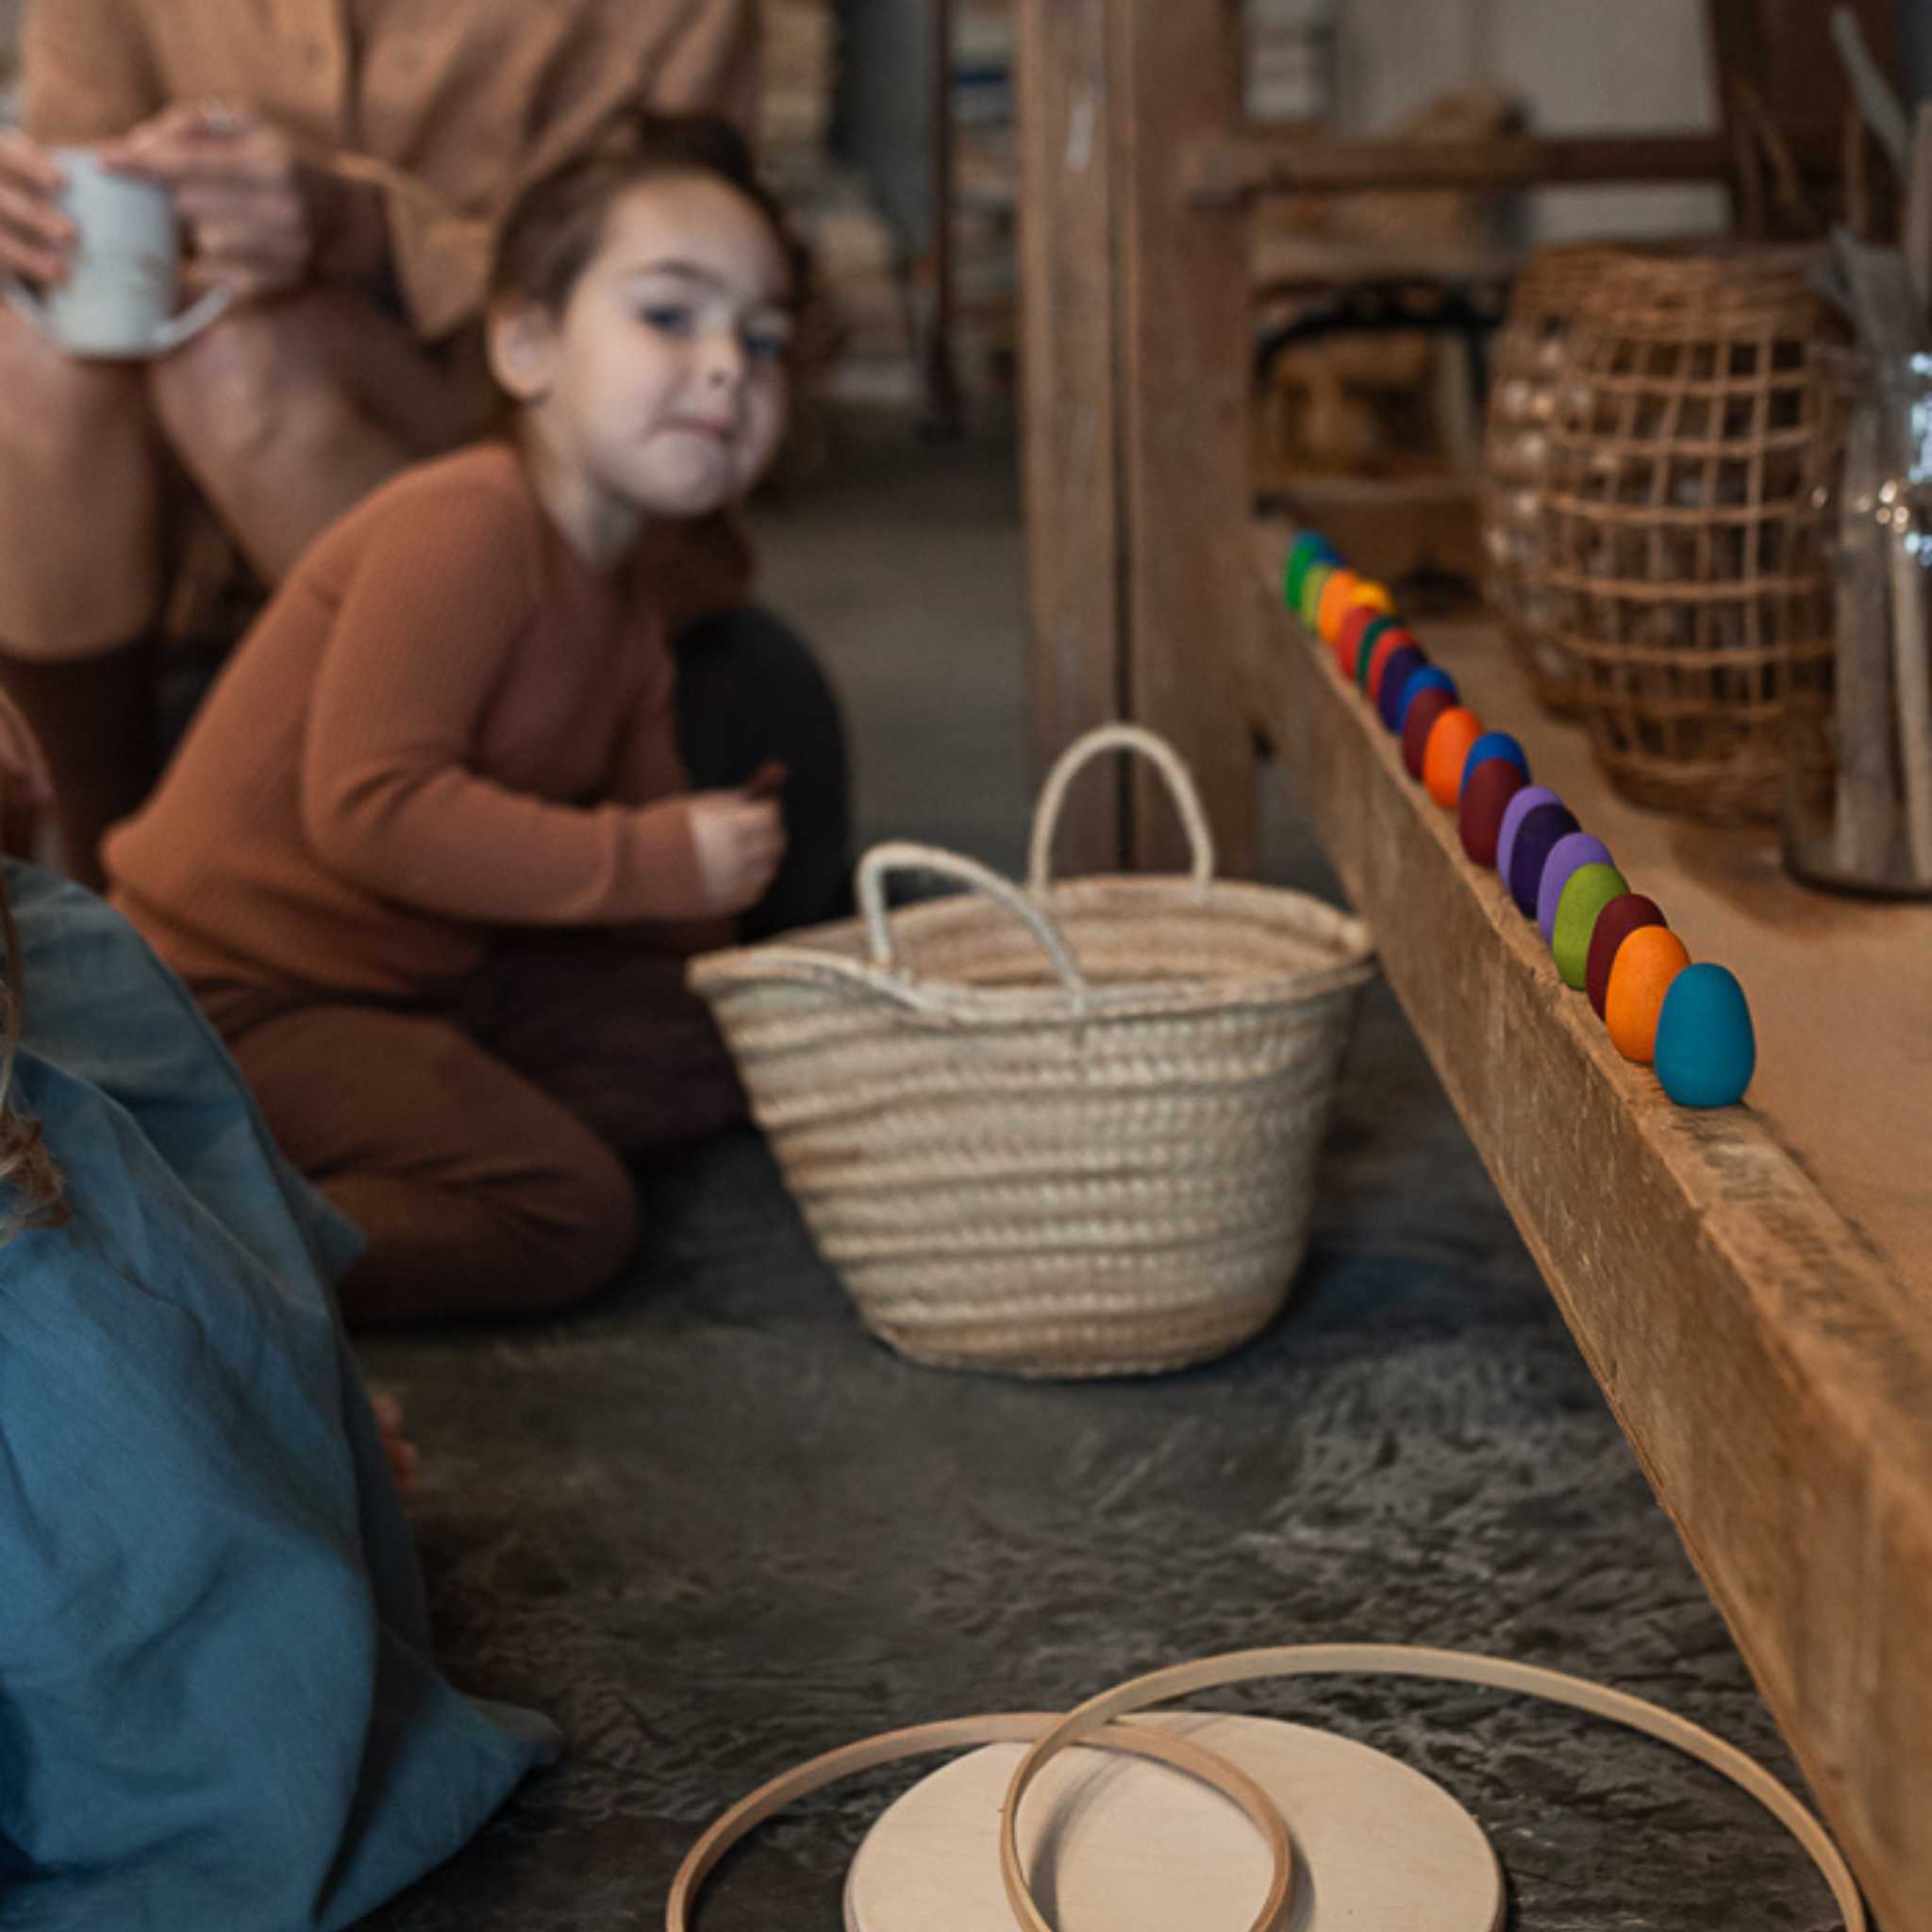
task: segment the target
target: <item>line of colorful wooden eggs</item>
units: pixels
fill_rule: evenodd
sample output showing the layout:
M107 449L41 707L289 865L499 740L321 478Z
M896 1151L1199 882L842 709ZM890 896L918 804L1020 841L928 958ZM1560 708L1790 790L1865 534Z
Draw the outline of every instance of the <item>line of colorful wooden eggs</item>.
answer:
M1582 829L1554 791L1532 783L1527 758L1513 736L1487 729L1394 612L1386 589L1349 571L1324 538L1303 531L1290 551L1284 584L1287 606L1330 646L1339 673L1361 689L1388 730L1401 738L1404 764L1438 805L1457 812L1460 841L1473 862L1494 867L1520 910L1536 919L1564 983L1585 992L1624 1058L1652 1063L1665 1091L1679 1105L1714 1108L1741 1100L1756 1066L1755 1036L1745 996L1734 974L1713 962L1693 963L1655 901L1631 890L1604 844Z

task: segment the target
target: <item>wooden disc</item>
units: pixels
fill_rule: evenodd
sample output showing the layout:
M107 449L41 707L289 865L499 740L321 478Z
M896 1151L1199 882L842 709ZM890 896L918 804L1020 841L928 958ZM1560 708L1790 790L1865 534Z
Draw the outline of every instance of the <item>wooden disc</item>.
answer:
M1494 1932L1504 1923L1503 1875L1481 1828L1452 1796L1425 1776L1382 1753L1325 1731L1264 1718L1180 1710L1130 1721L1169 1724L1248 1772L1274 1800L1291 1831L1298 1870L1286 1932ZM1081 1747L1048 1764L1021 1809L1022 1845L1040 1906L1059 1932L1238 1932L1251 1924L1268 1889L1269 1860L1252 1824L1222 1795L1160 1765ZM1024 1746L999 1743L957 1759L917 1784L879 1816L851 1865L845 1894L846 1932L1014 1932L1014 1918L1002 1890L998 1838L999 1808Z

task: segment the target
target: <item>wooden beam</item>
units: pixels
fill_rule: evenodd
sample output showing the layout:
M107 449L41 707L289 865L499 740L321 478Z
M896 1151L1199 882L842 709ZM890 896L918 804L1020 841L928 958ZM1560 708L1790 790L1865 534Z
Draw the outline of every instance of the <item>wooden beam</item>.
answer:
M1378 139L1314 141L1290 131L1257 130L1230 137L1223 129L1205 132L1188 146L1182 168L1185 192L1198 207L1216 208L1242 204L1259 195L1446 188L1496 190L1638 182L1715 182L1728 178L1737 166L1734 143L1724 135L1706 133L1549 137L1513 136L1457 142ZM1789 144L1801 174L1835 175L1842 162L1839 136L1827 130L1812 129L1794 134Z
M1109 42L1109 162L1114 187L1115 358L1124 539L1126 714L1168 738L1194 774L1213 824L1224 873L1250 875L1257 862L1258 770L1235 679L1256 617L1246 576L1251 490L1249 463L1250 288L1245 218L1241 208L1193 209L1175 190L1179 157L1191 143L1241 121L1241 9L1237 0L1111 0L1105 9ZM1162 871L1184 866L1186 844L1154 774L1137 772L1129 837L1136 864Z
M1081 732L1124 713L1124 616L1120 591L1124 510L1119 493L1111 193L1108 151L1110 117L1104 0L1020 0L1016 20L1016 65L1022 162L1020 225L1023 326L1023 477L1028 530L1030 632L1028 669L1029 754L1036 791L1054 760ZM1069 795L1059 855L1061 869L1081 873L1119 870L1127 852L1124 783L1094 775Z
M1932 1929L1932 1259L1916 1238L1924 1208L1906 1202L1903 1259L1866 1231L1882 1224L1882 1188L1869 1190L1856 1225L1754 1105L1703 1113L1672 1106L1648 1071L1622 1060L1582 996L1561 986L1533 924L1521 918L1497 879L1463 856L1453 821L1407 776L1395 741L1274 595L1286 537L1275 530L1256 537L1256 609L1274 609L1243 666L1247 704L1275 737L1353 903L1374 928L1384 968L1607 1397L1890 1932ZM1529 742L1532 761L1575 802L1588 783L1588 757L1571 731L1577 765L1545 761L1526 691L1492 716ZM1893 1150L1902 1191L1914 1190L1925 1143L1910 1135ZM1897 1083L1908 1121L1932 1117L1932 1092L1907 1076ZM1469 698L1498 662L1493 638L1467 653ZM1615 850L1624 828L1606 808L1576 807ZM1910 954L1923 929L1892 925L1881 940ZM1715 885L1719 898L1749 890L1749 866ZM1644 872L1632 882L1670 907L1671 891ZM1758 925L1767 963L1780 935ZM1924 1004L1918 984L1903 982L1898 998ZM1748 988L1754 962L1734 960Z

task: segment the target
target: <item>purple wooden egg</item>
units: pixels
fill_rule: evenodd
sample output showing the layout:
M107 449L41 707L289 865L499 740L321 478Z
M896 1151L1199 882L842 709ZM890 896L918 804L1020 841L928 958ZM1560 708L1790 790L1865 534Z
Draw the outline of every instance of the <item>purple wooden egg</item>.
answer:
M1495 867L1506 887L1509 881L1515 837L1524 818L1541 806L1561 804L1558 794L1547 786L1526 785L1513 793L1507 806L1498 829L1495 851Z
M1562 891L1574 871L1587 864L1615 865L1607 847L1592 835L1578 830L1568 833L1550 849L1538 882L1536 903L1539 927L1546 944L1552 941Z
M1577 830L1577 820L1568 808L1559 803L1540 805L1525 815L1518 826L1511 850L1508 882L1512 899L1526 917L1536 918L1539 906L1539 889L1546 861L1555 846L1565 837Z
M1385 729L1393 730L1401 710L1401 697L1410 678L1427 666L1428 660L1419 646L1408 644L1399 648L1387 658L1374 700Z

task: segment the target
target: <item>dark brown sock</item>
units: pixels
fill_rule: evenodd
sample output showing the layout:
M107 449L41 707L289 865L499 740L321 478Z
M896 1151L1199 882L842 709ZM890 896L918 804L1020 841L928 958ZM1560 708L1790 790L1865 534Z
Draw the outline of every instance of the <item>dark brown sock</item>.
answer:
M98 857L99 839L108 826L132 811L145 799L157 774L155 644L146 638L68 662L26 658L0 646L0 685L22 711L46 754L55 789L64 867L75 879L98 891L103 882Z

